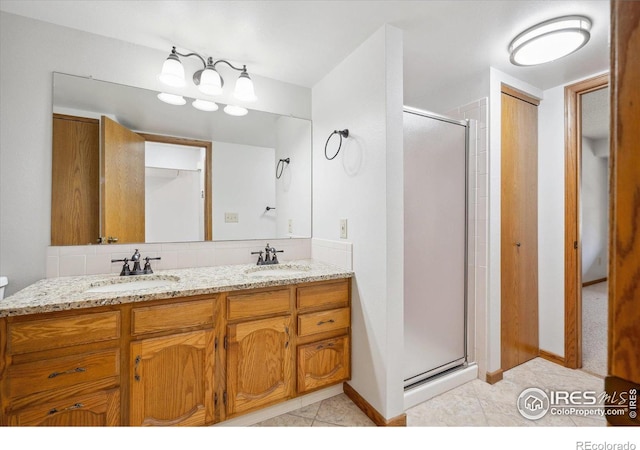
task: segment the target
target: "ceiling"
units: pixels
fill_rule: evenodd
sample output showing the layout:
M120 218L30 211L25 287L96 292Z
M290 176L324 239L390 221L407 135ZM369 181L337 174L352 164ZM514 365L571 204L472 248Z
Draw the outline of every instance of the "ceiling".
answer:
M609 1L518 0L498 1L481 0L415 1L267 1L124 1L0 0L0 10L169 52L173 44L181 51L191 51L248 65L251 73L307 87L311 87L385 23L403 29L404 53L404 90L406 103L433 95L446 86L462 83L487 72L489 65L544 90L609 68ZM517 67L510 64L507 49L509 42L521 31L543 20L570 14L587 15L593 23L591 40L583 49L565 58L536 67Z

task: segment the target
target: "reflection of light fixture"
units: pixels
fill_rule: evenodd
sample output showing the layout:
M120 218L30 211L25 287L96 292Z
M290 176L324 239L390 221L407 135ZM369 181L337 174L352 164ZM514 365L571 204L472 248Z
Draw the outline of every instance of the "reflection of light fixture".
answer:
M510 60L513 64L521 66L529 66L553 61L576 51L585 45L590 37L591 22L588 18L581 16L565 16L543 22L526 30L514 38L509 46Z
M158 99L159 99L164 102L173 105L179 105L177 106L183 105L187 102L186 101L182 96L162 92L157 95Z
M201 99L195 99L192 103L193 107L202 111L216 111L218 110L218 106L215 102L203 100Z
M245 115L249 112L246 108L238 106L232 105L228 105L224 107L224 112L230 115L235 116L243 116Z
M178 56L187 57L194 56L200 59L203 64L203 69L196 71L192 77L194 83L203 94L215 96L223 93L224 80L216 69L217 64L223 63L235 70L241 72L238 79L235 84L234 95L238 100L245 102L252 102L257 100L254 89L254 85L248 73L245 64L241 68L233 65L229 62L225 60L219 60L215 61L210 57L206 60L197 53L192 53L184 54L177 52L174 46L169 56L162 66L162 70L158 77L161 82L173 87L181 87L185 85L185 75L184 68ZM241 115L247 114L247 110L243 108L245 112Z

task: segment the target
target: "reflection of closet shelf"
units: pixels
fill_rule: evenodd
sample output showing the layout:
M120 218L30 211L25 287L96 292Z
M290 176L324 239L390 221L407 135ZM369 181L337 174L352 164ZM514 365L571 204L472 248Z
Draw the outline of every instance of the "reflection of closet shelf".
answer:
M178 177L181 172L191 173L200 172L203 170L199 169L183 169L162 167L152 166L145 166L145 171L148 175L164 177Z

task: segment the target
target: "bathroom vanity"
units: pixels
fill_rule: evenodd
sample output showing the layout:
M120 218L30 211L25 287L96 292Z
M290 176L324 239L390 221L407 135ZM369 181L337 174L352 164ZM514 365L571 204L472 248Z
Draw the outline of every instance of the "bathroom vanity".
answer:
M0 424L6 426L64 425L83 426L210 425L350 379L351 272L308 260L273 266L240 265L163 271L152 275L128 276L106 275L55 278L39 281L0 303Z

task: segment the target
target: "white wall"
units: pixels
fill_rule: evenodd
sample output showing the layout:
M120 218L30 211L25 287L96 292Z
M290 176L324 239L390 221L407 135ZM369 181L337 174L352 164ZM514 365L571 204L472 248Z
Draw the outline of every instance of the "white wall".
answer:
M608 158L598 157L596 153L596 142L587 138L582 138L581 195L581 241L582 263L582 283L607 277L608 263L608 216L609 212L608 185Z
M250 236L257 238L268 238L276 235L276 210L265 211L267 206L276 207L276 189L275 176L271 169L274 165L275 149L214 141L212 162L213 208L213 240L238 240ZM225 213L234 213L238 215L238 223L225 222Z
M311 164L312 154L308 151L311 146L311 122L290 117L281 117L277 120L276 129L276 150L274 166L276 170L279 159L291 159L289 164L282 163L283 165L281 177L275 181L277 211L276 209L277 237L310 237L312 229L311 218L311 173L312 169Z
M313 238L340 240L339 219L348 219L348 240L353 243L353 267L354 271L352 316L352 386L384 417L391 418L403 413L403 377L401 368L403 340L403 207L402 152L403 148L402 103L402 33L392 26L384 26L372 35L312 88L313 119L314 123L313 196ZM329 162L324 155L325 143L332 130L349 129L349 138L345 139L339 155ZM334 151L338 141L335 135L331 144Z
M156 90L159 88L156 76L168 52L155 50L121 41L0 12L0 273L9 277L8 295L45 276L46 249L50 243L52 71L62 72ZM260 98L253 108L271 112L305 118L311 118L311 97L308 89L251 74ZM196 88L191 86L187 96L198 97Z
M145 142L145 242L184 242L204 240L204 175L205 149L194 147L154 142Z

